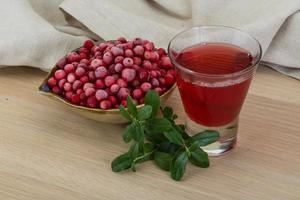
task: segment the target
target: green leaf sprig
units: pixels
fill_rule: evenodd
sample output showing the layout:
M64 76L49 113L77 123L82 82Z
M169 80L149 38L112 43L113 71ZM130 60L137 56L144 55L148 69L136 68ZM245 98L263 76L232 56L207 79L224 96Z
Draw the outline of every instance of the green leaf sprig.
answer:
M160 108L160 99L157 93L153 91L149 91L145 97L145 105L140 109L138 109L129 95L127 99L127 109L120 105L120 111L123 117L129 120L130 124L126 128L123 134L123 140L127 143L131 143L129 151L115 158L112 162L111 167L114 172L119 172L128 169L136 170L136 166L141 163L150 160L154 160L158 167L166 171L170 171L171 178L178 181L183 177L188 160L189 161L196 166L203 168L209 167L209 163L208 154L200 148L219 140L219 133L213 130L209 130L190 136L187 134L185 125L181 124L176 124L175 120L178 116L173 113L173 109L170 107ZM161 109L162 117L156 116Z

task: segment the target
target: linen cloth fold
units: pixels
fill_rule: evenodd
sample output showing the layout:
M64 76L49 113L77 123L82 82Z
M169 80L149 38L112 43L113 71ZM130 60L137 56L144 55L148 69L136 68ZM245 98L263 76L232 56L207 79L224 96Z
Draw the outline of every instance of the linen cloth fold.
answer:
M263 63L283 73L300 79L300 25L300 0L232 0L228 1L220 0L102 0L13 0L7 1L1 0L0 15L5 21L1 21L0 32L0 65L27 65L49 70L59 58L69 51L79 46L86 37L108 40L123 36L127 38L143 37L154 41L158 46L167 47L169 40L177 33L191 26L206 25L225 25L241 29L249 33L259 40L264 52Z

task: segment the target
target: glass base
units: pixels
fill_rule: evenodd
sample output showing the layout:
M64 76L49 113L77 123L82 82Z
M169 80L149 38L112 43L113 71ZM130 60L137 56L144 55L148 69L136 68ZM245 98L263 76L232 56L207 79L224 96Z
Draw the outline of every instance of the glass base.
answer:
M222 155L228 152L235 147L237 140L238 120L238 118L237 118L231 122L223 126L217 127L209 127L196 123L190 119L188 117L186 121L187 131L191 136L205 130L214 130L219 132L220 134L220 139L216 142L201 148L207 152L209 156L217 156Z

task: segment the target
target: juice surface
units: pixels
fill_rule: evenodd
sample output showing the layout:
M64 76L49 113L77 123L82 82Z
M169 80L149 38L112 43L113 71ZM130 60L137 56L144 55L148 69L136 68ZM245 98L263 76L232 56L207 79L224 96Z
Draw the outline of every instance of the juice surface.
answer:
M195 78L196 81L191 82L182 78L180 71L177 78L177 82L180 92L185 110L188 115L193 121L206 126L222 126L234 120L238 115L248 90L251 81L251 77L241 77L238 79L224 79L219 82L207 82L200 77ZM183 66L197 72L207 74L216 74L220 75L225 74L229 74L243 70L252 64L253 59L250 53L239 47L233 45L221 43L207 43L203 44L200 44L187 48L180 52L176 58L176 61Z

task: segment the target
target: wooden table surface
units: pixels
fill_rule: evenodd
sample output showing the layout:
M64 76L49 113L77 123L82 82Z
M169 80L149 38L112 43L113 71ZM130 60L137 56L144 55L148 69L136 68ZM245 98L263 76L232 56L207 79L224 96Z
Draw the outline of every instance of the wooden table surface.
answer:
M211 159L211 167L207 169L201 169L188 165L186 173L181 182L176 182L170 179L169 174L157 168L153 163L149 162L139 166L136 173L131 172L115 173L111 171L110 164L113 158L127 149L127 145L122 142L121 135L124 127L120 125L103 124L84 118L73 113L66 107L37 93L37 87L46 74L36 69L18 67L0 68L0 200L95 200L109 199L118 200L122 199L139 200L175 200L186 199L197 200L201 199L222 200L300 200L300 81L282 75L268 68L260 67L251 88L240 117L239 141L237 147L230 153L224 156ZM184 115L177 90L167 103L173 106L182 119Z

